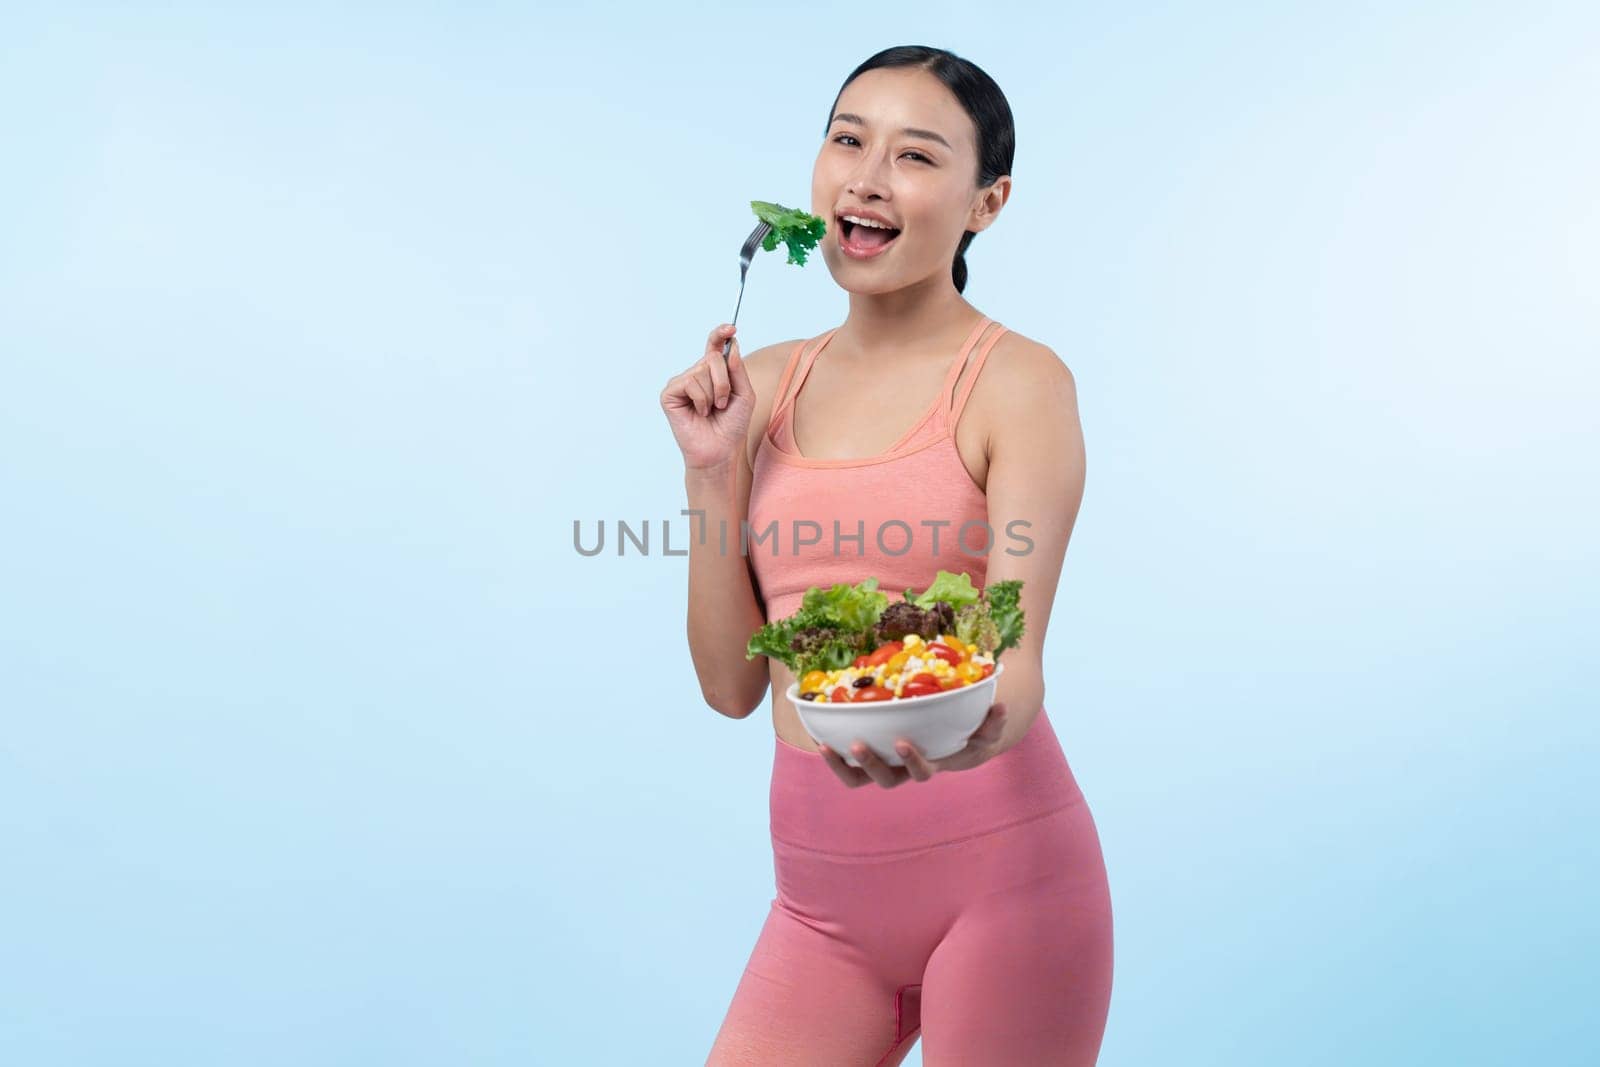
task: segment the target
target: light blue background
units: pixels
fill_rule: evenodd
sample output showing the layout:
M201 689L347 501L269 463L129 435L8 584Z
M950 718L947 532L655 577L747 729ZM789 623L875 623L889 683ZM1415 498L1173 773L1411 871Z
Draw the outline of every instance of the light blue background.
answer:
M686 562L660 554L660 524L684 505L681 469L657 396L734 310L737 252L758 197L805 205L829 104L854 65L893 43L941 44L980 63L1007 91L1019 128L1013 199L969 253L976 306L1058 352L1077 376L1090 473L1047 641L1048 707L1101 831L1115 907L1116 977L1102 1065L1575 1064L1598 1057L1594 648L1600 328L1600 16L1587 4L1023 6L913 4L749 8L190 5L7 8L0 67L0 1059L12 1065L702 1063L773 894L766 793L773 743L767 710L733 723L701 705L683 635ZM744 350L836 326L846 301L819 258L802 270L762 253L738 315ZM571 524L652 520L652 555L579 557Z

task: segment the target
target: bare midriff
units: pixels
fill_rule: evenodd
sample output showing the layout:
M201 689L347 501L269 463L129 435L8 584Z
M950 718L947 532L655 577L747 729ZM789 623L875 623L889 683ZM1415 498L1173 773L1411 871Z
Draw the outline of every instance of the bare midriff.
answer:
M814 752L818 752L818 746L805 729L792 702L786 696L788 687L795 681L795 674L780 660L769 660L773 699L772 703L774 730L781 739L797 747Z

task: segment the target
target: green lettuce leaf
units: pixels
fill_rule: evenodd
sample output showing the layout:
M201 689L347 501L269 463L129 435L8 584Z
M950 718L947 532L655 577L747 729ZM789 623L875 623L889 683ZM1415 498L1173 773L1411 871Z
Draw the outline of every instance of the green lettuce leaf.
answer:
M962 641L975 645L983 654L994 655L999 647L1000 634L991 614L987 602L981 601L964 606L956 615L954 628L956 636Z
M759 654L784 662L792 671L796 667L797 653L792 647L793 635L800 629L792 616L790 619L774 620L764 625L751 636L747 643L747 660L753 659Z
M888 596L878 590L878 578L872 577L856 584L838 583L826 590L813 586L804 595L799 615L806 618L806 625L826 625L850 631L862 631L872 628L888 605Z
M996 650L996 654L1018 644L1025 631L1023 614L1020 604L1021 581L1013 579L992 583L984 590L989 606L990 614L1000 635L1000 640Z
M964 572L959 575L942 569L936 572L935 581L922 593L914 597L909 589L905 591L905 598L920 607L925 609L940 601L947 602L956 610L979 600L979 591L973 584L968 574Z
M812 670L829 671L847 667L873 644L870 633L863 631L847 631L818 626L799 631L792 644L799 651L792 669L798 678Z
M773 229L762 239L762 248L772 252L781 240L788 248L787 263L804 266L809 251L814 249L826 232L826 220L798 209L791 209L772 202L751 201L752 208L758 218L770 225Z
M877 578L869 578L858 584L839 583L827 588L815 587L808 589L797 612L787 618L770 621L755 632L747 642L747 660L762 654L781 661L798 674L803 674L809 663L825 662L835 663L829 669L846 666L861 652L870 651L875 643L871 632L888 603L887 595L879 591ZM843 662L836 662L847 648L853 649Z

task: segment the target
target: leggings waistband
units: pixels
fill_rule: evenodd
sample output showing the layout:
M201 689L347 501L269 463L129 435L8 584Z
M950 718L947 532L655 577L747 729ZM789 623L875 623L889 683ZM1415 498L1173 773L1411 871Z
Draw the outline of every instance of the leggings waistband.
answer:
M872 782L852 789L838 778L822 755L777 738L769 800L771 833L774 843L837 856L871 857L913 852L1006 828L1084 801L1045 709L1041 708L1024 737L1009 749L972 769L939 773L923 783L911 779L889 790Z

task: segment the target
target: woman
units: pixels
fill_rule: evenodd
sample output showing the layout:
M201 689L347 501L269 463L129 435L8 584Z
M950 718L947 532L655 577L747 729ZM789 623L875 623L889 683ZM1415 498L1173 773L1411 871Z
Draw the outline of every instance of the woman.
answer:
M744 360L729 325L712 332L701 360L666 384L661 401L685 460L687 493L698 531L691 536L688 641L706 702L729 718L746 718L771 691L776 740L770 803L777 894L708 1059L709 1064L897 1065L921 1035L925 1064L1093 1065L1110 1003L1113 917L1096 827L1043 708L1042 647L1066 547L1083 491L1084 459L1073 376L1054 352L995 323L963 299L966 248L1009 198L1014 137L1010 109L998 86L978 67L942 49L900 46L871 57L849 76L836 99L813 175L811 211L829 222L820 250L832 275L850 295L847 321L818 338L770 346ZM784 693L793 676L782 662L745 658L747 638L766 621L793 614L807 588L876 577L893 602L905 589L924 590L939 569L968 573L976 586L1020 578L1027 636L1006 654L993 708L964 750L935 761L902 742L906 766L891 766L857 744L858 768L810 738Z

